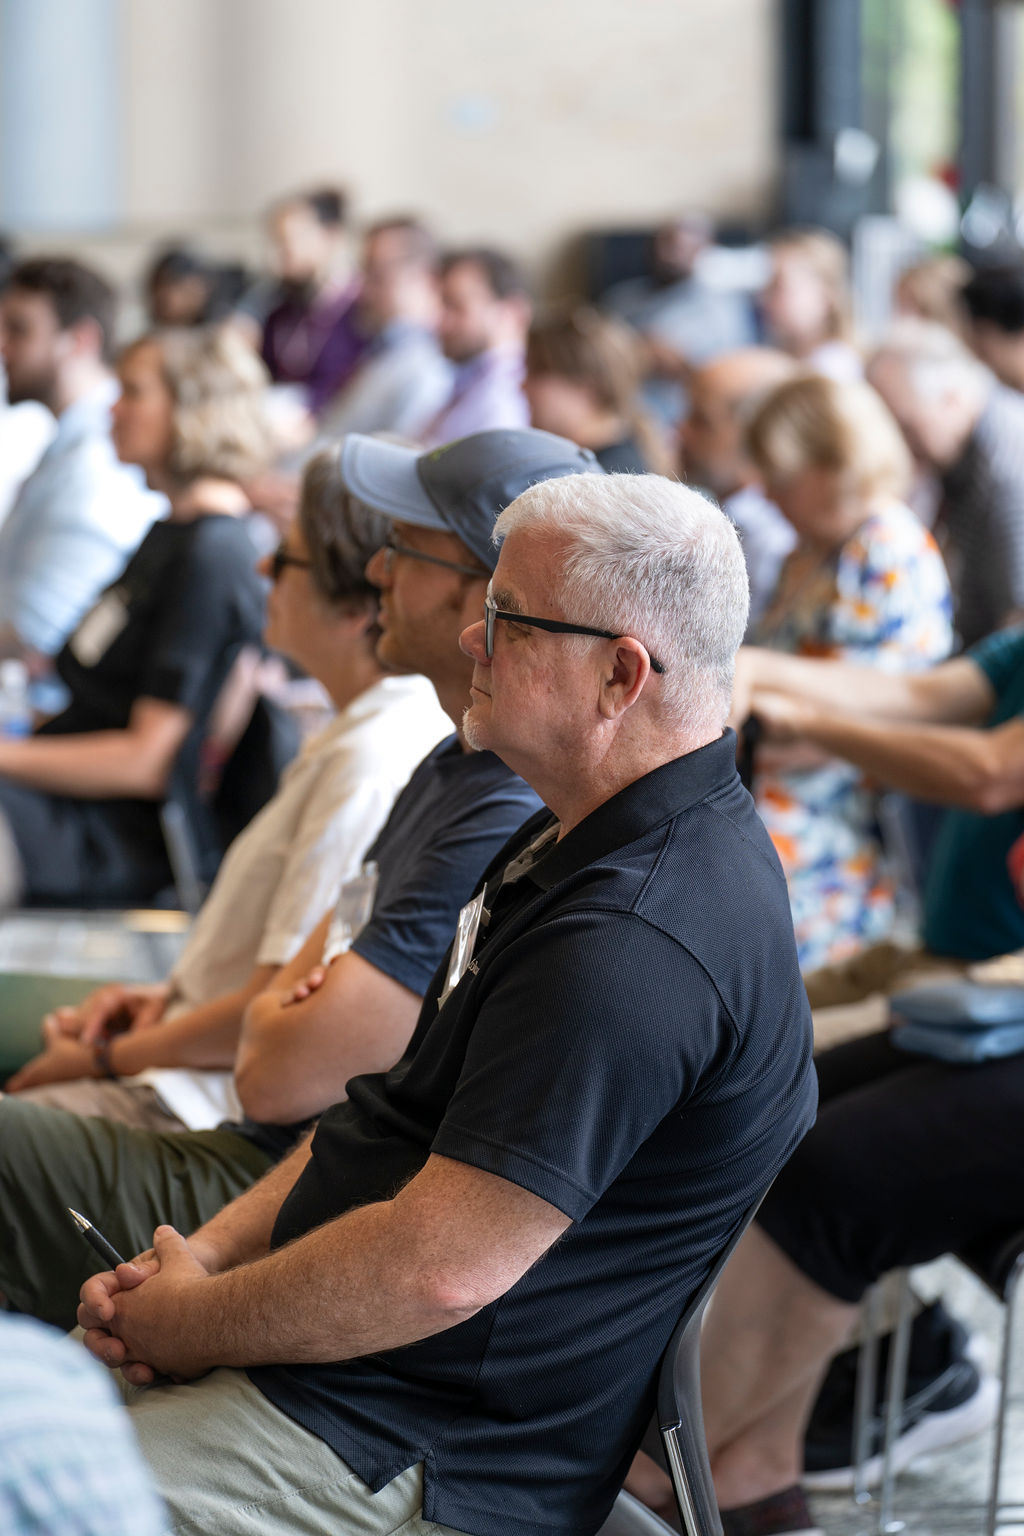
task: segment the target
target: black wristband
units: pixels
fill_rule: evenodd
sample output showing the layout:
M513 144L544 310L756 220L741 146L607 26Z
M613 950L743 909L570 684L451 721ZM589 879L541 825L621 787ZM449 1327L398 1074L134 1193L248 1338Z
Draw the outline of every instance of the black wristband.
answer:
M119 1075L112 1064L110 1055L113 1042L112 1037L103 1037L93 1047L93 1059L95 1068L99 1076L108 1080L118 1080Z

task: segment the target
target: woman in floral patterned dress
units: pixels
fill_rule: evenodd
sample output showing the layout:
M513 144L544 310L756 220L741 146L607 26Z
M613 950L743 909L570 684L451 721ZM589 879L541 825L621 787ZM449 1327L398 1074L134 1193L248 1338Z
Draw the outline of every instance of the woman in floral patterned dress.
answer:
M807 376L785 383L764 402L750 426L749 444L768 493L795 528L800 541L782 568L779 584L754 638L755 644L800 655L871 663L886 671L920 670L948 656L952 643L949 581L935 540L901 499L911 477L911 461L897 426L879 397L865 384ZM801 964L805 971L832 962L884 936L893 922L893 893L877 828L877 798L859 770L807 748L764 746L757 755L753 793L786 872Z

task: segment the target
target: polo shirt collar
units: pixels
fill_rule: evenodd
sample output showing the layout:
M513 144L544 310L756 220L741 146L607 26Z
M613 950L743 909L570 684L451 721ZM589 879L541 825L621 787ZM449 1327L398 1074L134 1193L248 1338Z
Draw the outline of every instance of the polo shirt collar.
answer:
M736 775L736 737L733 729L726 729L721 737L699 749L659 766L603 803L541 857L524 877L546 891L618 848L623 847L727 785Z

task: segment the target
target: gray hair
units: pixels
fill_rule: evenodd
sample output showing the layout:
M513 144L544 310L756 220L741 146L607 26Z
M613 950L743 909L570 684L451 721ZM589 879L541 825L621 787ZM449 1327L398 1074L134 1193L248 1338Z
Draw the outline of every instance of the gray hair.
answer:
M556 534L565 546L558 597L566 617L575 622L636 637L665 667L661 682L665 710L698 730L712 723L720 727L728 716L736 652L743 639L749 609L749 590L743 555L735 527L710 499L680 483L653 474L577 475L540 482L519 496L498 518L494 532L496 542L519 530ZM581 636L576 642L582 647L595 643Z
M984 397L993 384L993 376L957 335L937 322L908 318L895 325L872 354L868 369L869 375L875 364L893 361L901 365L917 397L926 402L947 394L974 399Z

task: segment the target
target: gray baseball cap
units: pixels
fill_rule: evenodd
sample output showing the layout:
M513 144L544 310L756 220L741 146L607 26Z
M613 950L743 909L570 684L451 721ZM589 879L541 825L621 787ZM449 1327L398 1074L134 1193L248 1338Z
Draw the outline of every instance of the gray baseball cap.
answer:
M425 452L365 435L349 434L343 441L340 464L342 480L353 495L373 509L397 521L456 534L488 570L493 570L499 554L490 536L499 513L529 487L545 480L580 473L605 473L592 452L564 438L535 429L482 431Z

